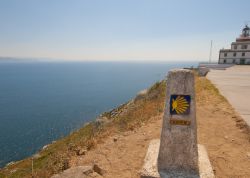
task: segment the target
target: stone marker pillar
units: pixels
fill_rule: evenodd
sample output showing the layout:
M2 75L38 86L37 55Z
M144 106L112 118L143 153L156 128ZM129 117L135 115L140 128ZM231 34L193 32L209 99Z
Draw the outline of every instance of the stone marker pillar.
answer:
M197 136L196 119L195 96L194 80L194 75L192 71L184 69L180 69L176 70L171 70L168 74L167 81L166 100L166 104L161 135L159 155L158 156L158 170L161 177L199 177L198 158Z

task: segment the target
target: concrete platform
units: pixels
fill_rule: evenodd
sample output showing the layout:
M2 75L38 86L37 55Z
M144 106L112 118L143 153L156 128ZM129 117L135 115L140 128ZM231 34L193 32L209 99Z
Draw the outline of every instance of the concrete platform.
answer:
M212 70L207 74L207 78L218 88L220 92L229 102L234 108L242 117L248 125L249 127L250 125L250 101L249 97L250 93L250 66L241 66L237 65L223 70Z
M207 152L204 146L198 144L198 153L199 171L199 176L191 175L186 174L182 173L179 174L174 172L168 173L159 173L157 167L157 163L158 155L159 151L160 141L159 139L155 139L150 142L146 156L144 160L144 164L142 169L141 172L141 178L213 178L215 177L213 171L213 170L208 157Z

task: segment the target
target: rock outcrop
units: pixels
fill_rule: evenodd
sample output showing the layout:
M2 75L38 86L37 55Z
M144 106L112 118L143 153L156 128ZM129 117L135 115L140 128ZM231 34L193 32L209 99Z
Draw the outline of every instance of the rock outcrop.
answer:
M79 166L70 168L64 171L63 172L52 176L51 178L102 178L102 174L103 175L105 174L105 170L104 170L97 165L95 164L92 166Z

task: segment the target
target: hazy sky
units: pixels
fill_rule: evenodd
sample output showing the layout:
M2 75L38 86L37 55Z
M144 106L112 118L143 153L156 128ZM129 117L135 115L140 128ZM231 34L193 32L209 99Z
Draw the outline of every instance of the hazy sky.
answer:
M250 0L135 0L37 0L0 0L0 56L21 57L34 57L79 60L164 60L207 60L209 56L210 40L212 39L214 43L213 52L213 60L217 61L218 55L218 50L223 47L228 48L230 44L240 33L245 21L250 21Z

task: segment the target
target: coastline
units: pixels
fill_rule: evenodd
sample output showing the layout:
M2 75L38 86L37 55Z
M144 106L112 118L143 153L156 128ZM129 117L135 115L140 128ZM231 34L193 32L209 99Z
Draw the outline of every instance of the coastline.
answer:
M80 129L66 137L50 145L40 152L39 156L34 159L34 177L50 177L53 175L77 166L88 165L96 164L105 172L101 177L109 177L116 176L125 177L129 175L132 177L138 177L138 171L141 167L149 141L160 136L161 120L164 106L165 84L165 80L155 84L147 90L138 94L136 98L110 111L105 112L98 117L95 122L90 122ZM232 107L209 80L203 77L196 77L196 84L197 115L198 125L198 142L206 146L216 177L227 177L239 175L244 177L250 174L247 168L250 164L249 160L246 159L249 146L249 131L246 125L240 116L236 113ZM31 174L31 158L28 158L6 167L0 171L0 177L29 177ZM227 162L221 162L222 159ZM130 171L124 171L130 168Z
M124 117L129 116L133 111L136 115L141 114L144 106L154 104L154 109L153 111L146 114L154 115L160 111L162 112L161 107L163 107L161 103L164 101L162 95L164 95L164 88L165 82L161 81L156 83L148 89L146 93L142 94L139 92L137 96L133 99L109 111L103 113L93 121L87 123L81 128L73 132L67 136L61 139L57 140L50 144L44 145L44 149L41 149L38 153L34 154L39 161L43 162L45 158L52 157L52 163L55 155L58 162L57 166L54 166L56 170L51 170L50 174L55 171L59 172L63 170L68 167L64 162L69 155L62 153L70 151L73 155L80 151L79 150L79 146L87 150L91 150L95 147L97 140L101 139L99 134L102 132L102 137L106 137L112 132L116 129L116 132L123 132L137 127L149 118L140 118L134 123L133 118L126 118L124 121ZM16 161L6 166L0 170L0 176L1 178L1 173L11 169L16 170L15 166L19 167L23 167L23 165L29 165L27 168L30 172L32 156L22 160ZM138 113L138 109L140 109L140 113ZM53 156L49 155L53 152ZM163 91L160 94L159 91ZM15 171L13 172L15 176Z
M151 85L156 81L163 79L167 71L174 67L180 67L192 65L190 62L182 63L175 62L155 63L146 64L142 63L119 62L105 62L66 62L56 63L38 62L22 63L0 64L1 84L0 91L0 96L1 100L0 105L1 109L0 116L1 125L0 126L0 146L1 148L0 157L2 161L0 167L9 161L23 159L28 156L30 156L47 144L53 141L64 137L74 130L78 129L88 122L94 119L103 112L115 107L133 98L137 92Z

